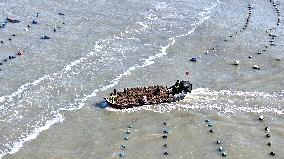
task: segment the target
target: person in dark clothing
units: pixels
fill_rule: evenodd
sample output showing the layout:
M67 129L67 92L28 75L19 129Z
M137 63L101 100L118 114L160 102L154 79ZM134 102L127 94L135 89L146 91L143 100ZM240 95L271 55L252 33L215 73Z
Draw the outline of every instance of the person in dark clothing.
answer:
M178 79L172 89L172 93L173 95L181 92L180 83L180 82Z

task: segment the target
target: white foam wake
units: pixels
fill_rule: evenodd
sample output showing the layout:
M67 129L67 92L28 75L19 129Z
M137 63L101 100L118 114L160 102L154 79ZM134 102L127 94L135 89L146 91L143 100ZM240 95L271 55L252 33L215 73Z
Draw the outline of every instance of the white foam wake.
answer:
M211 110L215 111L220 114L230 115L233 114L246 112L244 113L266 113L277 114L281 115L284 114L284 110L283 106L284 102L284 92L275 93L271 94L263 92L248 92L229 90L222 90L218 91L210 90L206 88L197 88L192 91L192 93L188 94L185 99L179 102L167 104L163 104L151 106L145 106L128 109L123 110L119 110L111 108L107 108L108 111L133 112L142 111L144 110L157 112L161 113L168 112L175 110Z

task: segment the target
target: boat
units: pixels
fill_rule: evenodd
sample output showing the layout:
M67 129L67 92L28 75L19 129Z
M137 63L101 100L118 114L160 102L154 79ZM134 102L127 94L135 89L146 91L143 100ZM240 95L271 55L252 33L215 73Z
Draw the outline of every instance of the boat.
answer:
M186 94L191 93L192 89L192 84L188 81L180 81L179 84L179 89L176 89L175 85L174 85L170 87L158 85L141 87L133 88L128 88L121 92L116 92L116 90L114 90L114 94L116 94L116 99L115 101L111 101L111 99L107 97L104 97L105 102L106 102L108 107L111 107L117 109L126 109L135 107L139 107L145 105L154 105L164 103L169 103L178 101L183 99L186 95Z
M51 38L45 35L40 38L42 39L49 39Z
M13 19L8 17L6 18L7 22L12 23L20 23L22 21L15 19Z

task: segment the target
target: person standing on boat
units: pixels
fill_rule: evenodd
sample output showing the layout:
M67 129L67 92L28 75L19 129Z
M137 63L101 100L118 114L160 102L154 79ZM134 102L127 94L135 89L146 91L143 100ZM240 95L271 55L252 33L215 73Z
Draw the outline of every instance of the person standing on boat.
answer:
M173 94L180 93L180 82L178 79L173 87Z

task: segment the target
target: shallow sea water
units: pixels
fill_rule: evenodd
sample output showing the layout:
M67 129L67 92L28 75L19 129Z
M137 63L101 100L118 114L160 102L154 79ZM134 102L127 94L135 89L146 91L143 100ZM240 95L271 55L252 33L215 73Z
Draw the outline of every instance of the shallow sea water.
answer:
M221 158L220 146L227 154L227 158L270 158L269 152L275 152L277 158L284 158L284 117L284 82L283 27L281 18L280 25L276 25L278 16L274 6L269 0L234 1L210 0L197 1L193 0L169 1L148 0L144 1L127 0L113 1L19 1L0 1L3 20L8 16L19 18L23 22L16 24L8 24L7 28L1 28L0 56L1 63L0 68L0 131L0 158L33 158L37 159L54 158L94 158L99 159L118 158L121 152L128 158ZM172 85L176 79L189 79L193 84L194 90L182 101L175 103L141 107L122 111L110 108L102 109L95 106L115 88L121 90L126 87L135 87L149 85ZM25 54L7 62L1 61L14 53L23 49ZM248 27L242 31L249 13L248 7L249 3L253 7ZM268 32L279 36L274 39L275 46L270 46ZM282 17L283 1L275 1ZM169 130L168 139L162 139L164 127ZM267 125L271 128L270 138L264 137L267 133L264 129ZM26 27L34 18L40 23ZM39 38L46 34L52 38L46 41ZM194 63L189 61L191 57L198 57L199 61ZM126 130L131 132L128 140L124 140ZM266 119L262 122L257 119L262 113ZM232 65L237 58L241 61L239 66ZM207 127L206 118L212 122L212 127ZM257 52L264 49L268 45L267 50L258 56ZM253 65L258 65L260 70L251 69ZM221 145L216 145L217 140L223 141ZM125 149L118 148L123 144L127 145ZM272 141L272 146L267 146L268 141ZM189 76L184 75L187 71L191 72ZM61 11L65 16L58 15ZM134 128L128 128L129 123ZM209 133L212 128L215 133ZM166 151L170 155L163 155ZM162 122L168 123L165 127ZM35 18L38 11L39 17ZM15 37L10 36L15 33ZM57 31L53 32L54 27ZM168 147L164 148L165 143Z

